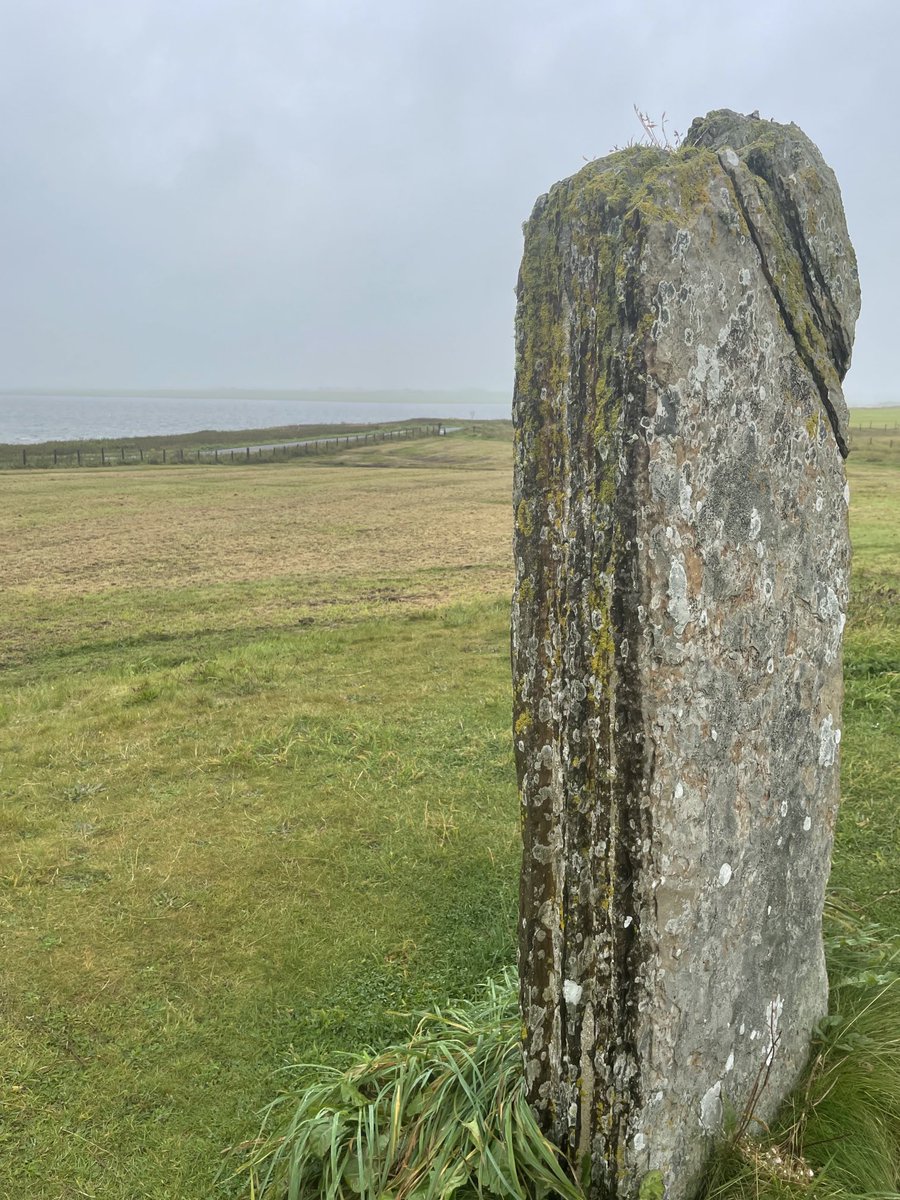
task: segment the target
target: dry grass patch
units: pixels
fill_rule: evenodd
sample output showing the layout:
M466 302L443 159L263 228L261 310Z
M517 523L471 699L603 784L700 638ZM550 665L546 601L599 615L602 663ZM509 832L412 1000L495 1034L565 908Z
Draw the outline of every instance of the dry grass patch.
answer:
M315 467L293 464L219 470L195 466L168 472L64 472L0 476L0 545L7 589L37 589L45 596L76 596L150 585L166 588L314 576L319 579L405 574L410 571L504 565L510 562L511 513L496 500L509 475L508 469L458 471L446 468L371 471L353 467Z
M403 466L419 448L401 444L372 449L382 467L322 465L313 461L219 469L207 466L165 469L0 474L0 550L4 563L4 629L0 639L0 662L20 662L44 650L218 633L287 630L301 623L373 617L401 607L418 610L478 596L508 594L511 578L510 463L507 442L457 438L440 439L441 452L452 465Z

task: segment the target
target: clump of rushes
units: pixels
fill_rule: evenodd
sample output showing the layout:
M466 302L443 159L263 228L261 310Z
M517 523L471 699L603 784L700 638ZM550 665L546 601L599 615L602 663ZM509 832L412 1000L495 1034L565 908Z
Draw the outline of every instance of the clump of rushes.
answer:
M524 1096L516 980L511 970L489 985L480 1000L422 1016L410 1040L379 1053L355 1056L348 1067L294 1066L301 1087L284 1093L266 1109L263 1129L238 1171L247 1178L247 1195L257 1200L445 1200L451 1197L499 1197L511 1200L584 1200L584 1193L537 1126ZM751 1112L732 1116L733 1132L712 1161L699 1200L862 1200L900 1200L900 941L831 900L827 910L826 950L831 980L831 1015L822 1023L805 1078L771 1126L764 1126ZM287 1109L292 1116L278 1128Z
M248 1194L261 1200L377 1200L388 1195L393 1200L443 1200L456 1194L538 1200L551 1195L567 1200L583 1199L554 1148L541 1133L524 1098L517 988L514 973L509 971L488 985L479 1000L421 1016L411 1040L376 1054L357 1056L347 1068L296 1066L302 1090L278 1098L267 1108L262 1132L241 1169L248 1175ZM287 1108L294 1109L289 1121L275 1133L267 1132Z

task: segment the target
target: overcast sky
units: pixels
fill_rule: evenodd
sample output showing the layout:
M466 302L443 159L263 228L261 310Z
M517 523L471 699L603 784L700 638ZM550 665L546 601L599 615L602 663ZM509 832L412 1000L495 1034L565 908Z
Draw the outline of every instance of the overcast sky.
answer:
M862 278L863 310L847 392L851 402L900 398L894 379L898 221L900 3L895 0L555 0L0 0L0 387L512 387L512 324L522 225L536 197L555 181L638 134L633 103L685 131L693 116L725 106L802 125L837 172Z

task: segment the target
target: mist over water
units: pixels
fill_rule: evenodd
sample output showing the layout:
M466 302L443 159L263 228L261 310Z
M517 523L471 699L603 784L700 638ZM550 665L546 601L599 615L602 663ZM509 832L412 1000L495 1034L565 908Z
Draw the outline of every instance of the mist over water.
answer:
M297 424L376 423L431 417L463 421L469 419L509 419L511 402L500 393L479 393L461 399L459 393L396 394L397 398L376 393L363 399L333 398L297 399L192 398L53 396L0 396L0 443L27 444L56 440L139 437L210 430L260 429Z

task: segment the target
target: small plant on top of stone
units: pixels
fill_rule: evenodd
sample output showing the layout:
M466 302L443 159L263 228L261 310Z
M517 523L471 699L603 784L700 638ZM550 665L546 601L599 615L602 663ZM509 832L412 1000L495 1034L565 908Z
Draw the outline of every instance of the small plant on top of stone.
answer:
M630 138L623 146L616 143L613 147L613 151L617 152L637 146L647 146L662 150L670 154L676 153L683 141L683 135L677 131L673 131L670 138L667 128L667 114L663 112L658 123L652 120L649 114L644 112L636 104L632 106L644 132L639 138ZM583 156L585 161L591 161L587 157Z
M635 103L634 111L644 131L643 143L673 154L682 143L682 135L674 130L670 139L666 126L667 115L664 110L658 124L652 120L648 113L641 111Z

